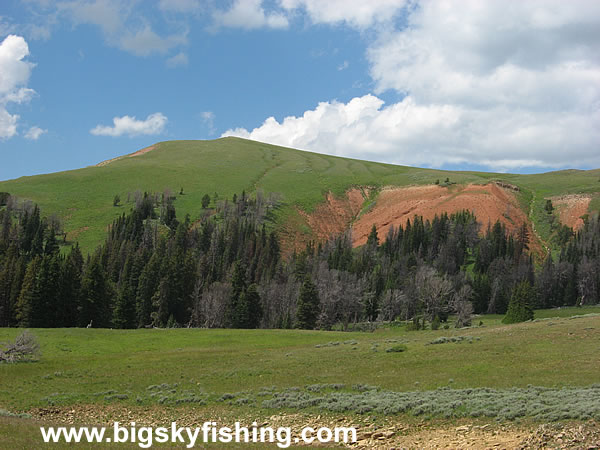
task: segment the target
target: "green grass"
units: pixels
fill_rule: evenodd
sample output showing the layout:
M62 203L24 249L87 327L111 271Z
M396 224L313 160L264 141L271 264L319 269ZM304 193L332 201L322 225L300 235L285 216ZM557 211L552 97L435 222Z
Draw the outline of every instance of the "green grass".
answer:
M123 158L101 167L90 167L64 172L22 178L0 182L0 190L38 203L45 215L55 214L62 218L70 239L77 239L84 250L91 250L104 239L107 225L116 217L132 207L126 203L127 194L137 191L161 192L168 188L177 195L182 187L185 195L178 195L176 204L179 218L189 213L193 219L200 215L200 202L203 195L218 193L221 198L228 198L244 190L250 194L259 189L283 194L285 205L277 212L280 222L296 214L296 206L309 212L324 199L324 194L329 191L339 195L352 186L372 186L428 184L447 177L454 183L481 183L500 179L520 186L529 193L524 195L523 208L527 209L529 198L534 198L536 203L534 219L539 221L537 203L543 204L543 197L558 194L600 191L599 171L565 171L534 175L517 175L476 172L451 172L415 168L355 160L290 149L236 138L225 138L212 141L172 141L159 143L154 151L132 158ZM114 195L118 193L124 206L112 207Z
M530 384L542 386L586 386L598 381L597 369L600 365L597 344L600 334L600 316L594 314L572 319L565 316L600 313L600 307L587 307L538 312L536 317L564 317L508 326L499 325L499 316L483 316L484 326L462 330L442 329L435 331L408 332L402 327L389 327L370 333L352 333L286 330L201 330L195 329L147 330L37 329L32 331L41 341L42 357L38 362L0 365L0 408L21 413L35 407L84 403L101 404L158 405L212 404L225 393L247 392L251 396L266 388L280 390L295 386L329 383L373 385L391 391L428 390L448 386L450 379L454 388L490 387L497 388L525 387ZM475 338L441 345L426 345L440 336L470 336ZM0 329L0 342L11 339L20 333L19 329ZM406 345L406 351L399 353L385 351L400 344Z
M352 333L288 330L203 330L199 329L121 330L95 329L32 329L41 343L42 357L35 362L0 365L0 448L34 448L40 445L39 426L54 423L13 416L17 414L59 408L66 412L74 408L77 423L91 425L126 420L131 410L141 423L176 421L183 426L216 417L219 423L248 422L288 412L306 417L328 417L333 421L368 413L371 421L404 411L403 422L410 423L424 417L434 420L470 416L502 419L555 420L598 417L598 381L600 326L600 306L536 311L536 321L504 326L499 315L475 317L475 327L457 330L453 328L410 332L401 326L388 326L371 333ZM0 342L14 339L22 329L0 329ZM387 351L402 346L403 352Z

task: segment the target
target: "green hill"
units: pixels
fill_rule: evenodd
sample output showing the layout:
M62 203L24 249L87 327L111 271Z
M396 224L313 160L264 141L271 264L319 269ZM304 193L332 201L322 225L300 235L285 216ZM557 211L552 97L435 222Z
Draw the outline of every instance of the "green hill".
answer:
M213 141L172 141L158 143L152 151L132 157L122 157L101 165L63 172L26 177L0 182L0 192L7 192L21 199L29 199L40 205L43 215L55 214L62 219L69 241L78 241L84 250L91 250L104 238L107 226L119 215L129 210L128 198L133 198L134 191L162 192L167 189L176 195L183 189L183 195L177 195L177 213L180 218L189 213L193 220L201 214L201 198L206 194L224 199L244 190L250 194L261 188L264 192L277 192L283 195L283 205L277 212L278 224L298 215L298 208L309 212L324 199L325 194L330 191L339 196L351 186L370 186L375 187L429 184L447 177L457 183L485 183L490 180L501 180L521 187L520 199L525 211L528 207L541 237L548 237L549 231L543 221L545 197L566 194L600 192L599 170L590 171L570 170L532 175L520 175L474 172L450 172L370 162L306 152L237 138L224 138ZM113 198L119 194L122 206L113 207ZM589 209L598 209L599 202L596 196Z

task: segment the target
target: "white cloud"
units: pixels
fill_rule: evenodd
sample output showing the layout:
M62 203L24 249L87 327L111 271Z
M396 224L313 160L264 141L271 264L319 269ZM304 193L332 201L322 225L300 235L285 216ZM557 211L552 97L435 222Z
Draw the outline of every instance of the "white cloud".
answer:
M349 66L349 62L345 60L342 64L340 64L337 68L338 71L342 71L348 68Z
M154 52L164 54L172 48L187 44L187 38L186 33L180 34L176 34L164 37L160 36L153 31L150 26L147 25L135 32L128 32L122 35L119 40L119 47L124 50L139 56L147 56Z
M600 119L599 112L592 117L579 115L565 116L558 111L533 115L526 111L516 111L502 107L485 110L471 109L456 105L419 104L411 97L406 97L400 102L384 107L381 99L372 95L352 99L349 103L322 102L313 110L306 111L301 117L285 117L281 123L271 116L260 126L250 131L240 128L227 130L222 136L237 136L264 142L336 155L409 165L441 167L447 164L479 164L498 170L516 169L526 167L600 166L600 157L597 153L597 144L600 140L600 131L596 125Z
M117 117L113 118L113 126L98 125L94 128L90 130L90 134L101 136L108 136L117 137L125 135L132 137L140 135L153 135L163 133L168 120L162 113L158 112L148 116L145 120L138 120L134 117L129 116Z
M211 111L205 111L200 113L200 116L202 121L207 127L210 135L214 135L216 131L214 124L215 116L215 114Z
M186 13L195 12L200 9L200 2L197 0L159 0L159 8L163 11L170 11L180 13Z
M136 2L123 2L116 0L71 0L57 4L57 11L71 20L75 25L88 24L97 26L101 29L107 44L138 56L147 56L154 53L164 54L171 49L187 44L187 31L180 32L166 36L162 36L155 32L144 16L135 8Z
M61 2L57 4L57 10L62 13L66 14L76 25L83 24L91 24L100 27L103 32L106 36L112 36L121 32L124 28L126 19L131 13L132 4L115 0L73 0Z
M23 97L23 95L17 93L21 90L19 86L27 85L32 69L36 65L23 59L29 55L29 48L26 41L20 36L12 35L8 35L0 45L0 98L4 99L6 96Z
M20 115L15 114L11 115L3 106L0 106L0 139L10 138L17 134L17 123Z
M356 0L280 0L281 7L289 11L293 11L302 9L306 11L312 23L319 24L334 24L343 23L359 29L364 29L378 23L391 21L406 5L406 0L378 0L374 1Z
M230 9L226 11L217 10L212 14L216 25L219 26L234 28L253 29L264 28L283 29L288 27L289 23L287 18L284 14L276 12L266 13L262 6L262 0L235 0Z
M43 134L47 133L47 130L45 130L39 127L35 126L32 126L27 132L24 137L27 139L32 140L38 140Z
M7 109L8 104L13 103L18 104L28 102L35 93L34 90L26 87L30 77L31 72L35 64L24 60L29 54L29 48L27 43L23 37L14 35L9 35L0 44L0 138L7 139L17 134L17 125L19 117L17 114L10 114Z
M464 0L458 5L451 0L421 1L417 8L411 9L406 27L395 31L383 31L370 46L367 55L377 96L388 89L400 93L402 101L384 106L382 100L372 95L355 98L347 103L325 102L297 117L287 117L281 123L270 117L255 130L234 129L226 133L273 143L328 153L397 163L440 167L449 164L479 164L499 171L527 167L600 167L600 54L596 48L600 38L600 3L594 2L546 0L513 1L495 0Z
M166 62L167 67L172 68L174 68L180 66L187 66L189 61L187 56L185 53L181 52L167 59Z

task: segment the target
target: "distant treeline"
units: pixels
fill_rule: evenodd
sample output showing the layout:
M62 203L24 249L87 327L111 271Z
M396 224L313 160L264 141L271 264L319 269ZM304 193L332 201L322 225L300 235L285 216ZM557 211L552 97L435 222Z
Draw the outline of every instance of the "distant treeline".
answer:
M0 211L0 326L55 327L87 326L124 328L181 326L251 328L347 328L355 323L412 319L411 327L421 328L428 320L434 327L456 313L458 326L470 325L472 313L506 313L511 299L524 301L527 308L599 303L600 284L600 224L597 216L587 219L581 231L565 238L558 257L549 256L536 268L529 250L530 235L524 225L513 235L499 222L483 230L470 211L438 216L428 222L417 216L403 226L391 228L384 238L373 228L366 245L353 250L350 232L320 244L311 243L302 251L283 259L279 240L271 224L271 213L278 205L277 195L248 197L245 193L208 208L208 201L203 203L199 220L177 219L173 195L138 194L132 204L131 212L114 220L105 242L85 258L76 244L68 252L61 252L56 238L61 224L41 217L38 206L8 200Z

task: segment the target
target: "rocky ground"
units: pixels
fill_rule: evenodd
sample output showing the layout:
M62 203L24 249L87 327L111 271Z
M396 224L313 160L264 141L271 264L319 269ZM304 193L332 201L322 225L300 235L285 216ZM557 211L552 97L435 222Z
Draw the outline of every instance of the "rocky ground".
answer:
M431 421L410 419L406 421L399 417L355 416L351 418L315 415L300 413L289 414L283 413L266 417L256 417L247 411L234 419L249 426L256 421L259 426L290 427L296 432L306 426L317 428L323 426L332 428L337 426L356 427L358 441L346 447L358 449L559 449L600 449L600 423L594 421L580 422L560 422L545 424L526 422L499 423L477 419L464 419L457 421ZM35 418L55 423L72 424L109 425L116 421L123 423L135 421L138 426L163 426L175 420L179 426L198 426L209 420L217 422L220 426L233 424L232 417L216 413L209 416L206 411L189 408L129 407L114 405L78 405L71 407L51 407L32 410L30 414Z

